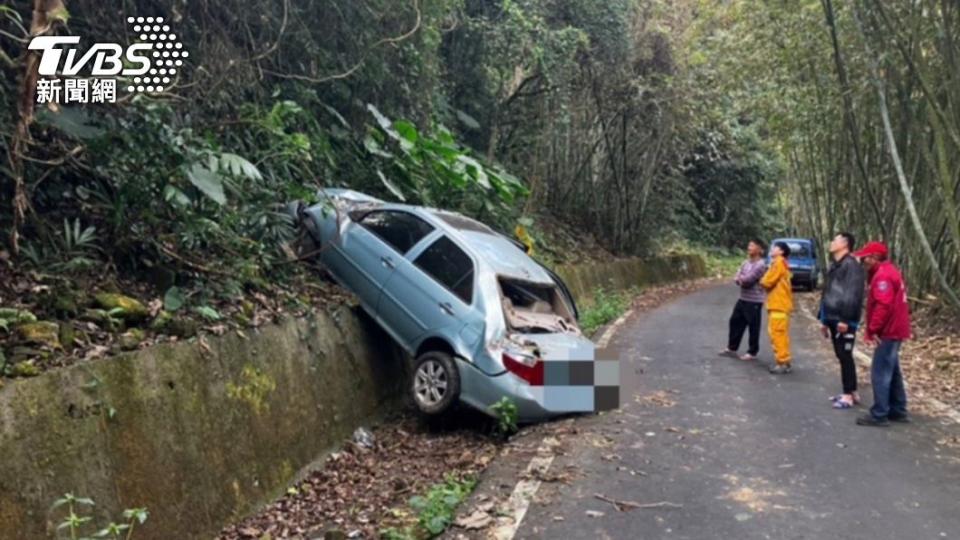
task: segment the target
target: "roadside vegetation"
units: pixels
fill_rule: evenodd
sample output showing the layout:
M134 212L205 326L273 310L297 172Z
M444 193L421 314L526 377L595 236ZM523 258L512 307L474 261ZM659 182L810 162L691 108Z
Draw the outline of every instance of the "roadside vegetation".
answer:
M433 0L294 3L270 1L180 4L132 2L124 8L142 15L177 13L177 33L190 50L190 59L162 93L122 99L117 105L41 107L15 83L24 77L26 30L34 23L48 34L76 33L123 44L129 31L111 6L90 0L58 0L55 9L31 11L29 1L0 9L0 190L0 303L35 318L0 325L0 373L11 377L166 340L252 328L278 317L343 300L284 248L295 234L282 206L293 199L315 202L318 187L348 187L390 200L442 207L466 213L526 242L548 265L657 254L676 239L726 246L769 227L776 209L775 183L780 166L751 119L714 113L715 100L692 75L683 31L691 25L693 8L659 0ZM100 302L99 293L109 293L124 304Z
M147 521L149 514L146 508L133 508L124 510L122 514L123 519L119 522L110 520L104 527L97 527L95 518L90 513L96 504L91 498L80 497L67 493L61 498L54 502L51 511L55 513L63 513L63 518L57 525L57 532L72 540L89 540L93 538L102 538L112 540L130 540L135 537L135 531Z
M457 509L469 496L476 485L476 479L472 478L459 479L449 474L442 483L435 484L427 490L425 494L416 496L409 500L409 509L394 509L387 513L394 519L411 521L415 519L415 523L404 526L392 526L381 530L380 537L384 540L420 540L434 538L443 533L452 523Z
M626 291L608 291L603 288L598 288L594 293L592 299L583 306L580 319L581 328L585 334L591 335L604 326L615 321L628 310L631 300L639 294L640 290L636 287Z

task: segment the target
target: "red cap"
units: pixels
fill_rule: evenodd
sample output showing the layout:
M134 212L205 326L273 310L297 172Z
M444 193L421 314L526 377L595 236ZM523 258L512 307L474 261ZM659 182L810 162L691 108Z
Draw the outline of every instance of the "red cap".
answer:
M875 256L882 260L886 259L888 255L888 247L882 242L873 241L868 243L852 255L858 258L863 258L869 256Z

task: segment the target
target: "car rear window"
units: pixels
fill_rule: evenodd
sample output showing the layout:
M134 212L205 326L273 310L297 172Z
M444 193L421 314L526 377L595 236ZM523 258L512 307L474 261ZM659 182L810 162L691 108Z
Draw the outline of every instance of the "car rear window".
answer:
M445 236L440 238L429 247L414 261L415 265L439 282L455 294L468 305L472 303L474 267L471 258L452 241Z
M433 226L410 213L397 211L372 211L361 219L361 225L386 242L403 255L421 240L434 230Z

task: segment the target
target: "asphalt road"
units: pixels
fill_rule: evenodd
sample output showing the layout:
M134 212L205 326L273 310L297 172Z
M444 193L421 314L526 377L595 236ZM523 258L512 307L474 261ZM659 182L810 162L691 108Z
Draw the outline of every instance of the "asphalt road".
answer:
M716 356L725 343L726 323L737 292L723 285L702 290L628 322L609 345L625 361L621 412L579 419L584 434L552 464L552 471L575 471L572 482L543 483L515 538L582 539L891 539L906 540L960 538L960 449L939 447L935 441L957 430L929 417L886 429L855 426L854 419L864 409L832 410L827 396L839 392L839 373L811 323L796 315L792 330L795 372L779 378L766 372L772 356L765 336L760 361L753 364ZM683 505L620 511L595 494L621 501ZM869 387L862 389L867 402L871 401Z

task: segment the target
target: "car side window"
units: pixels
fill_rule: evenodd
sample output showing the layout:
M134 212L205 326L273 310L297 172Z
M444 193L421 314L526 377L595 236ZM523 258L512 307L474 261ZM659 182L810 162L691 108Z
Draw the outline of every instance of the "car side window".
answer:
M434 227L421 219L407 212L391 211L372 211L361 219L360 224L368 230L390 245L400 253L405 254L421 240L432 232Z
M454 293L468 305L472 304L473 292L474 265L469 256L452 241L444 235L431 245L414 261L414 264Z

